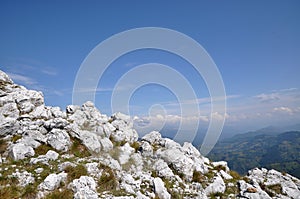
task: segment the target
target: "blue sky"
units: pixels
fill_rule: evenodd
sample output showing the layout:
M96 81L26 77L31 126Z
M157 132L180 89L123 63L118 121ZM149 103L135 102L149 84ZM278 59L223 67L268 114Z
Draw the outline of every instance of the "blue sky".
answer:
M47 105L64 107L72 102L72 91L75 78L80 65L91 50L104 40L120 32L135 28L146 27L160 27L172 29L184 33L202 45L210 55L218 67L223 79L227 95L227 111L225 127L230 127L242 132L256 129L270 125L288 125L300 122L300 82L299 78L300 70L300 1L275 1L270 1L112 1L0 1L0 69L10 74L14 81L29 88L43 91ZM210 99L205 83L200 75L196 73L192 66L184 60L173 54L158 50L149 49L129 53L117 59L107 70L100 81L97 91L95 105L104 113L111 115L110 101L113 88L122 75L138 65L149 63L160 63L172 67L189 80L197 96L196 102L201 111L201 118L191 115L185 119L190 121L199 120L202 126L207 126L210 119ZM162 117L171 125L176 123L180 119L180 111L176 96L167 88L152 84L142 87L135 92L130 100L130 112L132 116L137 116L145 121L150 118L159 123ZM212 115L217 119L223 116L216 112Z

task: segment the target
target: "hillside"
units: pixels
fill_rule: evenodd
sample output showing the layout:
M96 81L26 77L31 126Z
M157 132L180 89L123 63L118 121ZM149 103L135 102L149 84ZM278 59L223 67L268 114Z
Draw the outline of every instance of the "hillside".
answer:
M111 116L104 115L90 102L86 102L81 106L69 105L64 112L57 107L45 106L42 92L30 90L15 84L4 72L0 71L0 198L34 198L95 199L100 198L123 199L152 199L195 198L199 199L216 198L267 198L297 198L300 194L300 180L286 173L271 170L255 168L250 170L246 176L241 176L230 169L225 161L214 162L203 156L199 152L191 143L185 143L181 145L170 139L162 137L159 132L153 131L140 138L135 130L130 117L121 113L116 113Z
M300 131L293 131L281 133L273 133L270 131L264 131L260 131L237 135L231 138L219 142L208 156L213 160L223 160L227 161L230 167L242 174L245 174L250 169L254 167L264 167L270 169L275 169L280 171L289 173L300 178Z

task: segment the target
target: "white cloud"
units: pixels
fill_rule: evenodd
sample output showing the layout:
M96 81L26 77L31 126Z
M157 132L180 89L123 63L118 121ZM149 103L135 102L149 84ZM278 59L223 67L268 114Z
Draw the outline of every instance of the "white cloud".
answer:
M54 69L50 68L44 68L46 69L41 69L41 72L48 75L52 76L56 76L57 74L57 73Z
M280 100L280 98L279 93L272 93L268 94L262 93L264 94L261 94L254 97L256 98L261 102L266 103L275 101Z
M283 107L275 107L273 110L274 112L278 112L283 113L293 114L294 112L291 108L282 106Z
M225 100L227 100L235 98L239 98L241 96L239 95L228 95L224 97L215 97L213 98L209 97L193 99L189 100L186 100L178 102L169 102L163 103L169 106L177 106L181 104L190 105L198 104L197 105L205 104L213 102L219 102Z
M36 84L37 82L33 79L29 77L23 75L12 73L7 73L13 80L13 81L21 83L21 84L30 85L30 86Z

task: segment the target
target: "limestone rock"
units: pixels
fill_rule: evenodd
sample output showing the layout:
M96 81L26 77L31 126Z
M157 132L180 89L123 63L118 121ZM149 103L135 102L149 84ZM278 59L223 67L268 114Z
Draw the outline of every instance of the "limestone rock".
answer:
M209 186L205 188L205 192L207 196L208 195L212 193L224 193L226 188L226 186L222 178L220 177L222 176L216 175L218 176L214 177L213 181Z
M153 181L154 190L156 194L157 194L160 199L171 199L171 195L167 192L167 190L164 185L164 182L160 179L162 178L155 178Z
M11 157L15 160L21 160L27 157L34 156L35 153L34 150L31 146L28 146L22 143L18 143L13 145L10 147L9 153Z
M61 182L65 182L67 177L67 173L61 172L63 173L56 174L52 174L48 175L45 179L38 187L39 190L50 191L52 191L60 186Z
M82 176L78 179L75 179L70 185L70 186L75 194L74 193L74 198L77 199L97 199L98 197L97 193L96 192L96 184L93 178L88 176Z
M68 134L65 130L57 129L52 129L48 135L47 136L47 143L55 149L59 151L67 151L70 145L71 144L69 135Z
M24 187L29 184L35 183L34 182L35 180L32 174L26 171L20 172L16 171L18 172L13 173L12 176L17 178L19 182L19 186Z

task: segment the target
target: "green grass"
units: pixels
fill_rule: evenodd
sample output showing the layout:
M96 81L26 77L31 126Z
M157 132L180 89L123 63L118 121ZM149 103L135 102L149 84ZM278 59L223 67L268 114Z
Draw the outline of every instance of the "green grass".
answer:
M51 146L44 144L41 145L35 149L35 153L37 156L40 155L44 155L50 150L54 150Z
M140 147L140 143L138 142L133 142L131 145L131 147L135 149L135 152L139 152L138 151Z
M88 175L86 167L83 165L80 164L75 167L69 166L65 169L65 172L68 174L67 179L68 177L68 182L74 181L73 180L82 177L80 176L84 176Z
M34 185L30 184L26 186L23 190L24 191L22 195L22 198L31 199L32 199L36 198L37 190L37 189Z
M3 154L7 149L7 145L8 145L6 141L2 139L0 139L0 154Z
M81 158L91 156L91 154L87 148L82 144L80 140L76 138L72 138L72 143L73 143L70 149L70 153L77 157Z
M212 199L217 199L218 198L223 199L224 197L223 198L224 194L220 192L216 192L218 193L212 193L208 196Z
M202 173L198 171L194 171L193 174L192 182L196 182L201 183L205 182L206 178L205 177Z
M23 137L20 135L14 135L11 140L13 143L17 143L15 142Z
M73 199L73 192L71 190L65 189L61 191L57 190L55 190L46 196L44 199Z
M98 184L97 191L100 192L108 191L110 192L114 192L117 190L118 186L118 180L117 180L115 175L112 169L109 167L102 164L100 164L99 167L100 170L102 170L102 174L98 181L97 186Z

